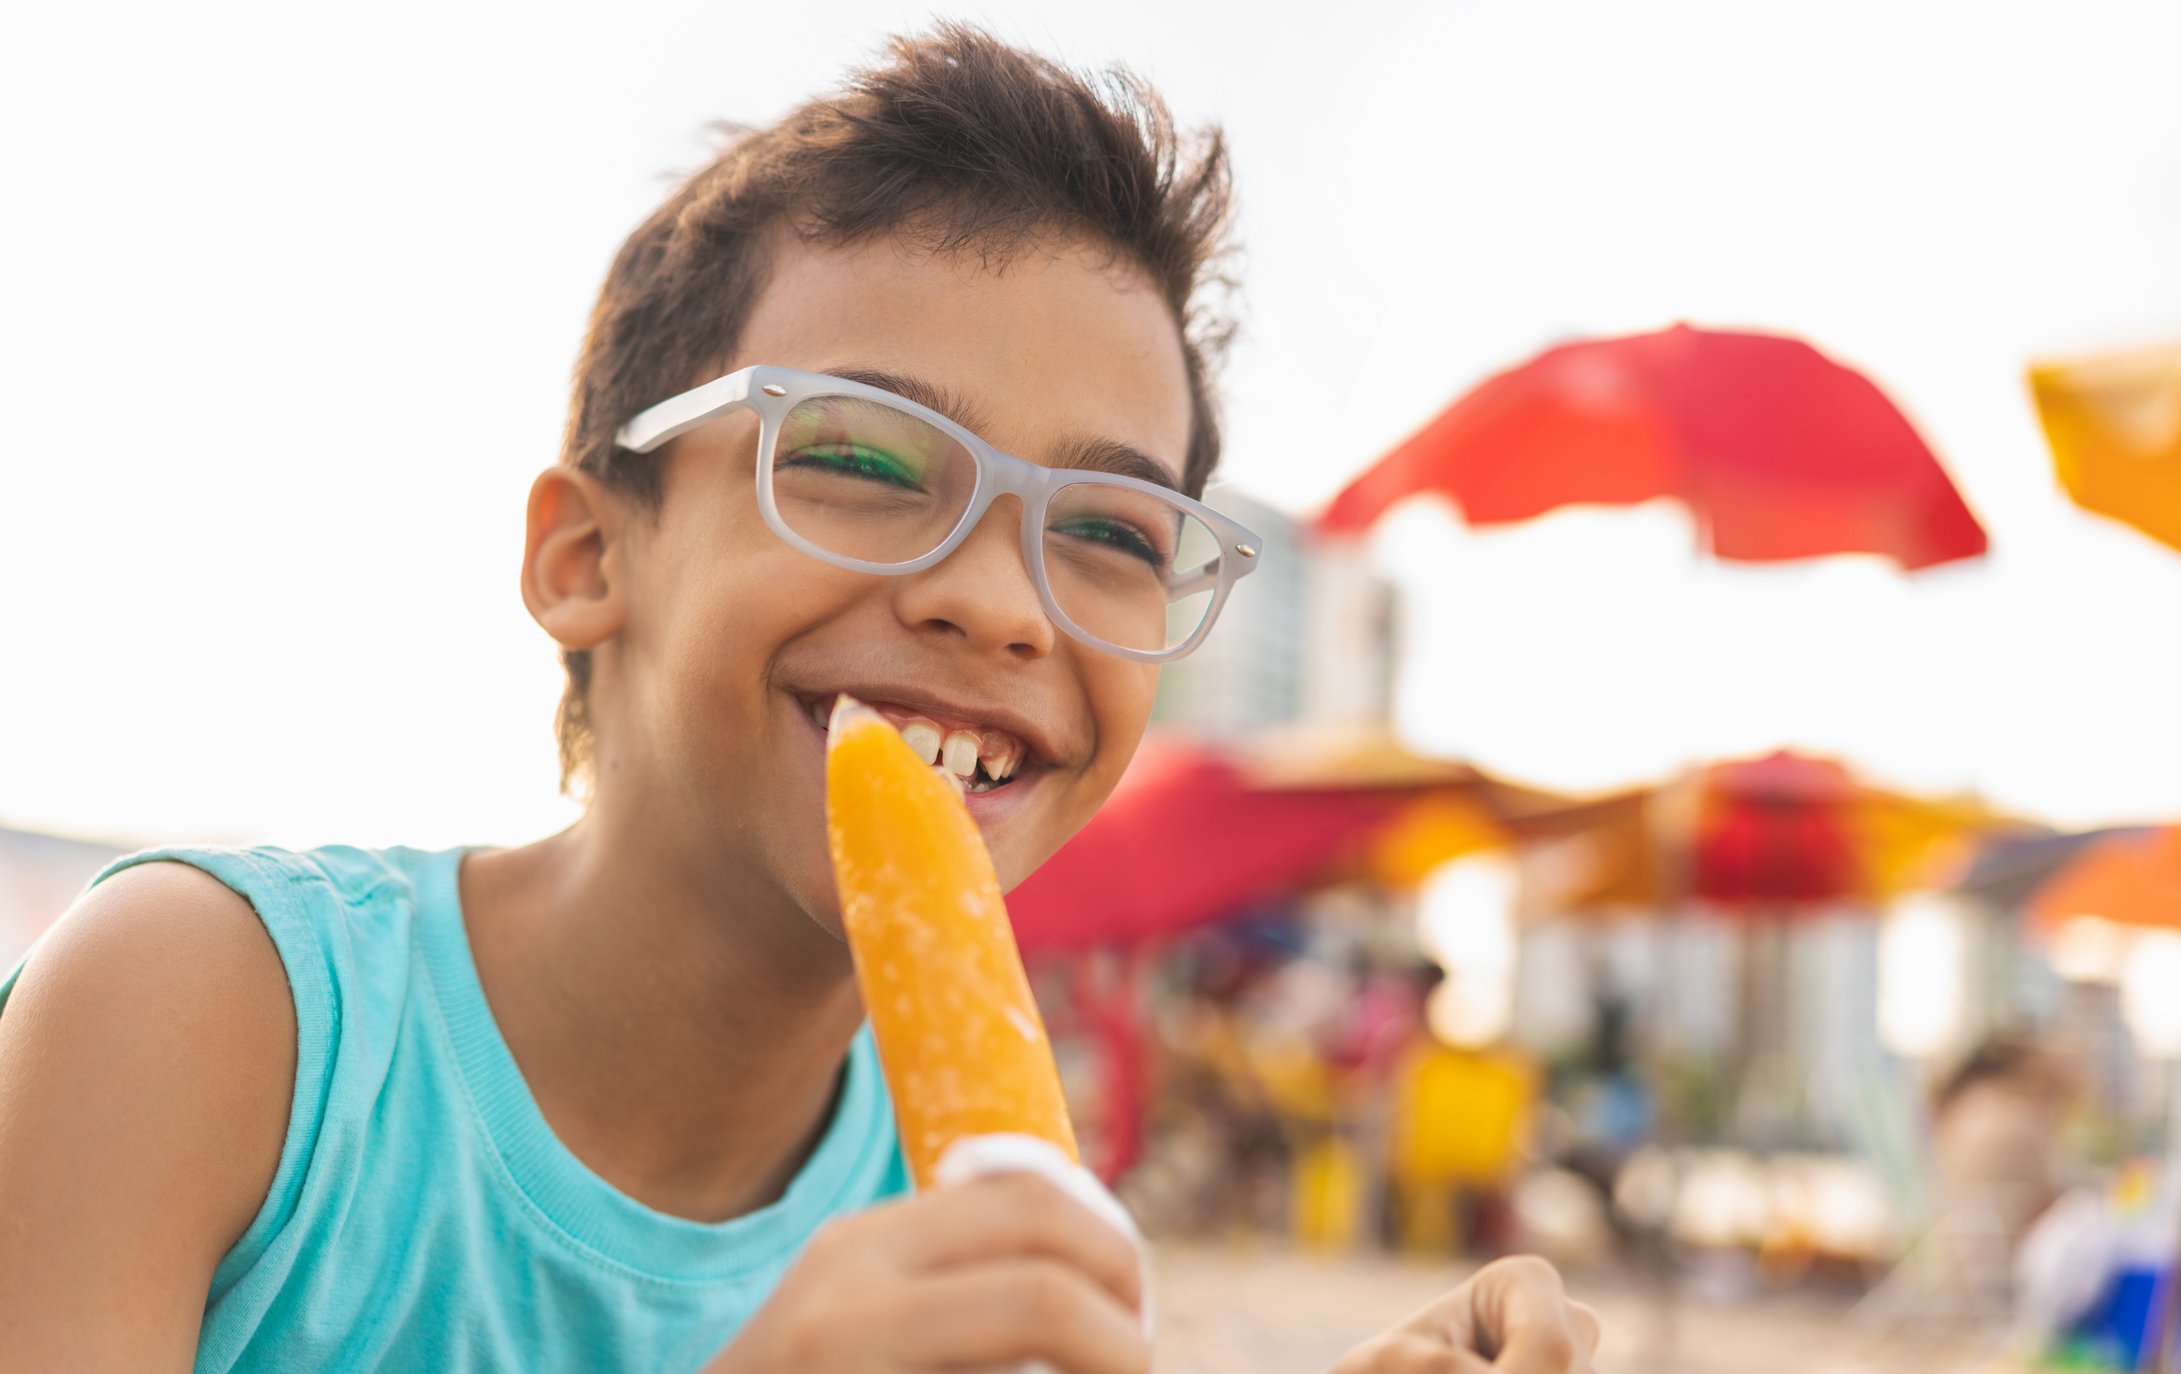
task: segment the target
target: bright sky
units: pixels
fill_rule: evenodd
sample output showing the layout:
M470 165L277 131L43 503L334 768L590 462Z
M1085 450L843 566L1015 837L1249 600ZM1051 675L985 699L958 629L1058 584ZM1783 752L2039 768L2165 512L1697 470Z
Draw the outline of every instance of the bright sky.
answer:
M1779 572L1699 564L1673 512L1576 513L1485 537L1413 510L1382 541L1389 563L1422 592L1401 719L1418 740L1542 782L1584 787L1631 781L1701 754L1801 743L1915 786L1967 787L2066 823L2181 812L2181 556L2069 508L2056 491L2018 377L2027 357L2181 336L2181 8L2168 3L1555 3L1347 4L1307 22L1238 18L1229 4L1053 3L983 11L999 30L1080 64L1124 58L1155 79L1187 121L1221 119L1235 144L1244 208L1248 334L1230 369L1231 481L1302 512L1481 376L1561 337L1691 321L1796 330L1876 375L1933 440L1994 538L1987 564L1909 581L1852 561ZM562 823L549 729L560 673L514 592L524 489L555 452L568 372L588 305L616 243L702 153L709 120L769 120L896 31L942 12L911 4L532 4L40 6L16 17L0 68L10 212L0 224L0 361L11 507L0 565L12 622L0 684L0 823L136 837L424 844L524 839Z

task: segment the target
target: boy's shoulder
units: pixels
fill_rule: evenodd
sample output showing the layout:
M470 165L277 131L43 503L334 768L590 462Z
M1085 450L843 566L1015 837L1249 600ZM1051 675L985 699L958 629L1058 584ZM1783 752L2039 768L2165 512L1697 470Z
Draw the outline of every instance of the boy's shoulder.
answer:
M358 906L392 891L405 895L414 891L419 861L430 853L405 847L373 848L336 844L303 849L269 845L168 845L134 851L111 861L90 880L93 888L120 872L145 864L163 862L177 863L207 871L231 888L309 887L320 883L342 901Z
M331 845L304 850L269 846L174 845L142 850L118 858L98 872L43 945L95 909L140 930L140 942L194 951L219 928L259 926L272 945L294 1014L295 1041L306 1071L359 1034L383 1046L408 999L431 920L459 920L454 873L461 852ZM186 973L195 962L185 957L172 968ZM15 979L0 985L1 1007Z
M458 851L432 852L403 847L375 848L341 845L296 849L273 846L176 845L140 850L114 860L93 877L86 891L97 889L119 875L153 865L186 866L210 876L249 904L287 960L300 951L290 945L300 942L316 945L367 929L378 938L405 932L417 919L433 877L444 866L451 882L451 863Z
M404 1003L422 925L440 879L452 904L454 864L460 852L334 845L302 850L270 846L173 845L141 850L117 858L94 875L79 898L0 984L0 1009L42 953L50 965L59 946L79 945L95 933L100 960L149 957L171 977L190 982L206 974L222 950L270 946L277 955L270 993L293 1006L298 1045L306 1060L325 1053L343 1026L368 1017L375 1003L392 1013Z

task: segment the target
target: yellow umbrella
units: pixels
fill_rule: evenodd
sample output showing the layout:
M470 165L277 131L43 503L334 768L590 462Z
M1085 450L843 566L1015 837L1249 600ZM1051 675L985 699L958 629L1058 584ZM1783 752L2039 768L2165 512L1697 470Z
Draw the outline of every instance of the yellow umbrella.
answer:
M1524 818L1556 813L1568 805L1566 798L1492 777L1469 765L1417 753L1384 721L1295 725L1254 735L1239 758L1245 775L1254 786L1267 789L1333 789L1406 793L1408 798L1384 826L1366 840L1341 877L1365 878L1389 889L1413 889L1445 862L1476 852L1509 847Z
M1379 885L1398 890L1416 889L1443 864L1472 853L1509 847L1510 833L1474 796L1457 793L1431 792L1410 801L1383 830L1369 840L1363 858L1364 871Z
M2062 485L2078 505L2132 525L2176 549L2181 549L2181 345L2032 366L2029 381Z

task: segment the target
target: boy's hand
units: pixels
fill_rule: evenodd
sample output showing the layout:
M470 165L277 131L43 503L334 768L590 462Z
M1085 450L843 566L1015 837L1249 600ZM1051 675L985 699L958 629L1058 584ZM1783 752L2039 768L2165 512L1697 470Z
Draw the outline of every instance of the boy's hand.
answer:
M1525 1257L1494 1262L1404 1323L1349 1353L1332 1374L1563 1374L1593 1374L1592 1360L1601 1334L1597 1317L1588 1307L1568 1300L1557 1271L1540 1259Z
M769 1300L705 1374L894 1374L898 1371L1001 1367L1039 1360L1061 1374L1144 1374L1151 1354L1139 1317L1142 1300L1138 1255L1130 1241L1053 1183L1030 1174L1008 1173L948 1186L836 1220L820 1231Z

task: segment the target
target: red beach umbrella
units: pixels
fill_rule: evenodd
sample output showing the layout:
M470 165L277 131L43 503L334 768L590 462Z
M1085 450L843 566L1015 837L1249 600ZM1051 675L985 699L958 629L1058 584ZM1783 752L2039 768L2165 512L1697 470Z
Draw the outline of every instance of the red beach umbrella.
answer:
M1319 522L1328 533L1359 533L1401 498L1428 491L1449 496L1472 525L1512 524L1572 503L1628 504L1672 496L1691 508L1708 550L1728 560L1777 561L1850 552L1881 554L1908 571L1983 554L1986 535L1927 445L1874 383L1797 338L1676 326L1659 332L1563 344L1478 385L1342 490Z
M1717 906L1747 911L1797 907L1864 896L1867 886L1849 812L1859 798L1845 769L1833 762L1781 752L1757 759L1714 765L1704 776L1690 858L1692 896Z
M1213 753L1169 743L1141 754L1122 785L1091 822L1007 898L1019 944L1026 954L1122 943L1215 921L1251 904L1294 889L1387 823L1409 799L1405 793L1332 787L1271 790L1257 787L1239 765Z
M1690 899L1728 916L1761 921L1837 905L1874 905L1929 883L1958 856L1964 839L2003 827L2004 820L1971 800L1917 798L1873 785L1834 760L1781 751L1760 757L1711 763L1660 786L1582 804L1530 821L1529 831L1549 842L1526 876L1530 909L1542 913L1668 910Z

